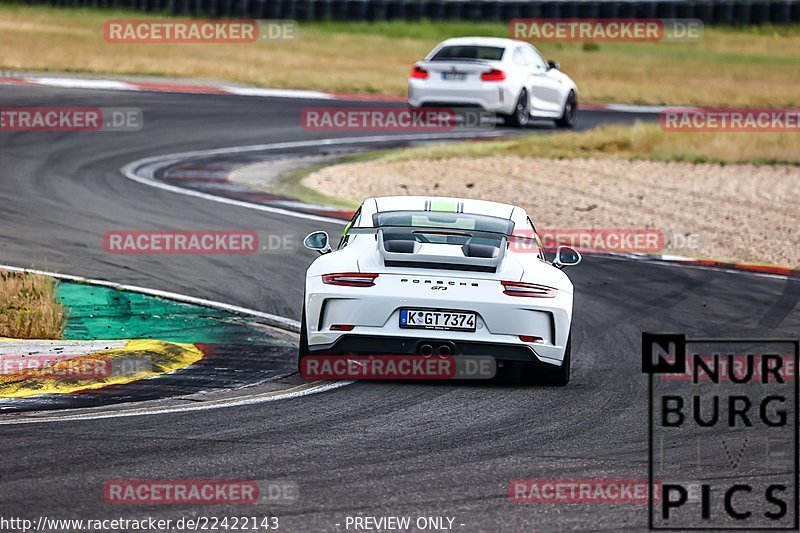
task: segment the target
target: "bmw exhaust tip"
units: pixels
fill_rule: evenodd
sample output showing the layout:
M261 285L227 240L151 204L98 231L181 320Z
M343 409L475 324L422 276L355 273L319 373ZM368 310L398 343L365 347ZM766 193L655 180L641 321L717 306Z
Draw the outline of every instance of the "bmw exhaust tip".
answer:
M428 356L432 355L433 351L433 347L429 344L425 344L420 347L420 354L424 356Z
M438 349L438 354L441 356L447 356L451 355L451 348L447 345L441 345Z

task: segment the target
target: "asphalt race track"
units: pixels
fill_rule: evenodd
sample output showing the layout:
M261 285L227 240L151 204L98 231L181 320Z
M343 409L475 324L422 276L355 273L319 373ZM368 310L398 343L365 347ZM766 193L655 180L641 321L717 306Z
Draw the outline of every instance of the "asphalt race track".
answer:
M534 478L647 478L647 380L641 372L641 331L678 331L697 336L796 337L800 327L800 280L718 270L590 256L569 273L576 287L572 383L563 389L496 384L362 382L294 399L212 410L76 421L0 426L0 516L80 518L276 515L283 531L344 531L344 517L358 515L451 516L457 531L537 531L646 529L646 505L521 505L508 501L508 480ZM303 234L318 229L339 232L338 226L221 204L153 188L123 178L118 169L134 160L173 152L333 137L301 129L298 116L307 101L213 95L113 92L0 86L0 103L5 106L135 106L144 109L145 128L136 133L0 133L0 264L37 268L182 293L298 320L302 296L302 273L315 256L306 250L290 255L171 256L109 255L103 249L103 233L111 229L232 228ZM299 485L300 499L289 506L254 507L111 506L103 499L103 484L110 479L212 479L291 480ZM580 127L652 117L588 110L581 115ZM528 133L546 133L550 130L530 128Z

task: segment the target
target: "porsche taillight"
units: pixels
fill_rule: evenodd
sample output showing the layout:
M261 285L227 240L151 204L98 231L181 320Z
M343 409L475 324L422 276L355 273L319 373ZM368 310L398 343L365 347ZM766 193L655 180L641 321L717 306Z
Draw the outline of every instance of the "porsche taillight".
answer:
M335 273L331 274L326 274L321 277L324 284L334 285L356 287L370 287L375 285L374 280L378 277L378 273Z
M537 284L509 281L501 281L504 290L504 294L511 296L520 297L547 298L551 298L555 297L557 293L557 289Z

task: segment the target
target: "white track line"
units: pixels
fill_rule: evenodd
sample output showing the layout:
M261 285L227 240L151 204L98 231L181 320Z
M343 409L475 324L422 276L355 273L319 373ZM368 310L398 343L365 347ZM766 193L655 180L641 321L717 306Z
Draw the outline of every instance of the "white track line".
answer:
M129 179L156 188L225 204L298 218L341 225L347 222L339 219L317 215L302 213L265 205L231 199L171 185L155 180L154 174L159 168L189 158L297 148L307 147L387 142L394 140L440 140L482 137L488 138L508 136L500 131L483 134L468 133L458 134L416 134L357 137L288 142L192 151L145 158L126 164L121 170L122 174Z
M18 417L0 420L0 426L7 425L80 421L166 414L184 413L258 404L301 397L336 389L352 384L354 381L330 381L323 382L318 385L303 389L295 387L284 393L277 391L226 400L212 401L185 406L165 407L142 407L115 411L91 412L91 408L85 408L78 413L73 410L45 417L34 417L27 413L20 413Z
M54 87L67 88L118 90L135 90L135 87L123 81L70 78L46 77L40 78L27 78L26 80L34 84Z
M186 303L195 304L259 318L273 326L295 332L300 332L300 323L296 320L251 309L172 292L113 282L71 275L5 265L0 265L0 269L16 272L44 275L59 279L102 286L159 297L167 298Z
M378 143L393 140L438 140L452 138L472 138L479 136L489 138L506 136L498 131L479 135L467 133L449 134L418 134L357 137L288 142L192 151L157 156L134 161L122 167L121 172L125 177L142 184L176 193L234 206L293 217L339 225L344 225L345 221L340 219L291 211L284 209L227 198L167 184L156 180L154 174L159 168L188 158L285 149L302 147L368 143ZM786 279L787 275L724 268L690 263L696 259L690 257L665 255L660 257L655 257L644 254L640 256L627 255L603 254L603 257L626 260L641 260L674 267L709 270L781 279Z
M222 94L252 97L281 98L332 101L356 101L375 102L371 95L331 93L311 90L269 88L238 86L223 83L214 85L199 86L155 78L151 80L139 81L128 81L120 79L80 78L72 78L60 76L41 76L31 75L15 77L11 79L20 80L16 83L64 88L72 88L143 92L160 92L186 94ZM697 109L689 106L666 106L614 103L610 104L598 104L599 110L608 110L625 113L659 113L667 109ZM403 102L402 96L395 100L388 100L388 102ZM208 91L197 90L208 87ZM6 84L0 80L0 85Z
M0 425L54 422L70 420L87 420L197 411L254 404L294 398L339 388L353 383L353 381L338 381L336 382L325 382L307 389L285 393L275 392L265 393L228 400L212 401L187 406L120 410L92 413L90 408L83 409L83 413L73 415L55 414L51 417L25 418L23 413L19 418L0 420ZM300 330L300 323L295 320L251 309L176 293L78 276L17 267L8 265L0 265L0 269L13 272L37 274L74 282L87 283L154 296L168 298L186 303L195 304L259 318L276 327L296 332Z

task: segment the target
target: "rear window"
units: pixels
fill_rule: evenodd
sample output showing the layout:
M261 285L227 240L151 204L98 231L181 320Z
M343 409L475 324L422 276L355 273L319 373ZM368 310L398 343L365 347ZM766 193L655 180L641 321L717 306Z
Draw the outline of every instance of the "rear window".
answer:
M514 223L510 220L489 216L472 214L423 211L390 211L373 214L374 227L435 228L461 230L474 230L508 235L513 231Z
M503 47L481 46L446 46L437 52L430 60L434 61L463 60L489 60L498 61L502 59L505 50Z

